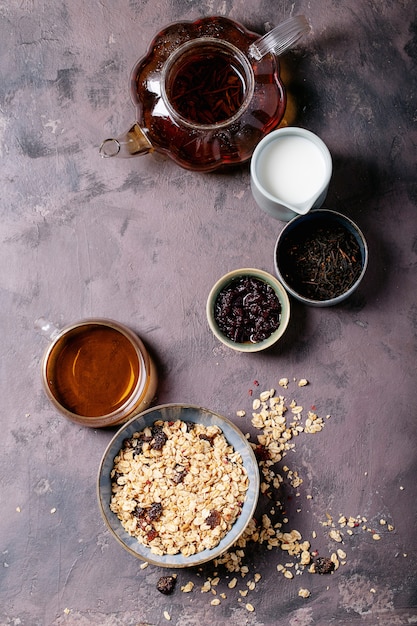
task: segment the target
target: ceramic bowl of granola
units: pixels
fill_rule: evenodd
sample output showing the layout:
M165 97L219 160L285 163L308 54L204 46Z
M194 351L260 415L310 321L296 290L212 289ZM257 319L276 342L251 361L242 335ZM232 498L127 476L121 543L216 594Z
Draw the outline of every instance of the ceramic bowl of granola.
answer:
M98 472L97 491L99 507L104 521L112 535L131 555L160 567L180 568L196 566L219 557L235 544L253 517L258 500L260 480L258 466L251 446L241 431L229 419L198 406L181 404L166 404L148 410L131 419L114 435L103 455Z
M283 286L278 279L265 271L254 268L242 268L227 273L216 282L209 293L206 305L206 313L209 326L215 337L226 346L236 351L249 353L262 351L275 345L285 332L290 318L290 304L288 296Z

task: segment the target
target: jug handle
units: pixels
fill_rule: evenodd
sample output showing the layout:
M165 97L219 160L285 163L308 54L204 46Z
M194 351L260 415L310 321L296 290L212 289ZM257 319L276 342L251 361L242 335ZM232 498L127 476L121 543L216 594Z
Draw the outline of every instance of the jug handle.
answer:
M34 328L44 337L52 341L61 333L61 330L57 327L50 321L43 317L40 317L34 321Z
M106 158L117 156L126 158L142 154L146 154L150 152L154 149L151 143L140 126L136 122L127 132L119 137L105 139L102 143L99 149L99 153L101 157Z

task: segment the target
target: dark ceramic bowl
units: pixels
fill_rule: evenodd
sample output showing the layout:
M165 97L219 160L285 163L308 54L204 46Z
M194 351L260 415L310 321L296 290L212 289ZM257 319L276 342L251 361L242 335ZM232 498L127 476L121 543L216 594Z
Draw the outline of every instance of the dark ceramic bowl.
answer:
M327 209L317 209L291 220L282 230L276 242L274 253L274 263L276 275L288 292L299 301L312 306L323 307L335 305L347 299L360 285L368 265L368 247L363 234L359 228L352 220L337 212Z
M107 528L120 545L132 555L138 558L160 567L181 568L196 566L218 557L234 545L245 530L252 518L258 501L260 481L258 466L251 446L241 431L231 422L224 417L198 406L179 404L166 404L147 410L126 423L113 437L103 455L98 472L97 489L99 507ZM152 553L150 549L125 531L118 517L109 509L112 493L110 473L113 467L114 459L123 445L124 439L129 438L136 432L142 431L145 427L153 425L157 420L170 421L179 420L201 424L205 426L216 425L220 428L228 443L241 455L249 480L249 485L241 512L231 529L214 549L207 549L187 557L180 554L159 556Z

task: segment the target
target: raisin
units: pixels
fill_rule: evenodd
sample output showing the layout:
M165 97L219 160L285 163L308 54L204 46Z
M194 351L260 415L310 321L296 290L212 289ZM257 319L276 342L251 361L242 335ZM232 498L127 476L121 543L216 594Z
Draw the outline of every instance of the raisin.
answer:
M152 432L153 438L152 436L151 445L150 443L151 448L157 450L161 450L165 444L168 438L161 427L157 426L158 427L153 427Z
M268 450L264 445L260 444L256 446L255 451L255 455L259 462L260 461L268 461L271 457L269 450Z
M144 517L146 513L146 509L142 507L139 505L137 505L133 511L133 515L138 519L140 519Z
M319 557L314 560L315 567L315 571L319 574L327 574L331 573L334 569L335 565L331 559L327 557Z
M143 448L143 442L152 440L150 439L152 438L145 436L142 432L139 437L132 437L128 438L123 441L123 449L127 451L128 450L133 450L133 457L134 457L141 453Z
M213 529L220 524L221 519L221 515L219 511L215 510L211 510L208 517L205 519L205 523L212 529Z
M139 439L137 444L133 449L133 458L134 458L140 454L142 453L143 447L143 441L139 441Z
M175 484L179 484L179 483L183 482L184 479L187 473L187 470L180 465L175 466L175 472L172 479Z
M163 508L161 503L153 503L150 508L146 510L146 516L149 521L155 521L159 519L162 514Z
M176 577L172 576L164 576L160 577L157 583L157 590L161 592L162 594L167 595L171 594L174 590L176 582Z
M212 447L213 445L213 441L216 436L217 435L208 436L210 435L203 434L199 434L199 439L204 440L209 442Z
M214 311L215 320L220 329L228 338L237 343L259 342L267 338L279 327L281 319L281 305L275 292L269 284L259 279L248 276L244 276L233 281L220 292L215 302Z

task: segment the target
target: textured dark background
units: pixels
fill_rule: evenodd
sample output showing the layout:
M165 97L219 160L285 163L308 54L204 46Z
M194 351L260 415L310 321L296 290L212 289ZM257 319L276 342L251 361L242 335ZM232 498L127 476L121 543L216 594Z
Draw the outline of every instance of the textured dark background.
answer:
M234 624L295 626L361 624L390 626L417 623L416 465L417 195L416 162L417 124L417 18L414 0L321 0L309 1L223 0L54 0L0 1L0 295L1 299L0 618L1 625L164 625L164 609L178 626ZM301 404L316 406L320 415L332 414L322 434L300 437L288 463L304 477L299 498L288 499L290 526L300 528L307 539L315 529L323 554L334 549L320 523L329 514L364 515L372 527L383 517L396 528L376 543L366 531L345 540L346 564L329 577L305 574L287 581L275 569L288 558L280 551L255 550L247 557L252 577L255 570L263 577L247 599L256 609L250 614L227 587L224 574L217 590L228 595L219 607L210 606L211 595L200 593L201 583L214 571L179 571L177 593L166 599L154 587L161 572L151 565L145 570L109 536L96 505L95 482L99 460L113 432L82 429L59 416L48 402L41 387L40 362L47 341L33 330L34 320L42 314L60 326L84 317L103 316L119 319L141 335L156 357L160 374L158 402L190 402L220 412L250 431L250 418L236 418L237 409L251 410L251 390L275 387L282 376L308 378L310 386L288 390ZM182 170L167 158L149 155L130 160L100 159L97 149L103 138L128 128L135 118L128 91L129 72L154 35L169 22L217 14L226 15L261 33L266 21L276 23L297 12L307 15L313 32L283 60L283 76L296 112L292 122L320 134L334 157L334 172L326 205L354 218L366 234L370 250L369 268L362 286L347 303L332 309L310 309L294 302L291 322L283 342L268 354L244 356L225 349L210 335L205 318L205 300L213 282L228 270L251 265L273 272L273 246L283 224L260 212L250 195L248 166L206 176ZM309 587L312 596L306 601L297 596L299 587ZM179 588L192 579L195 591L185 595Z

